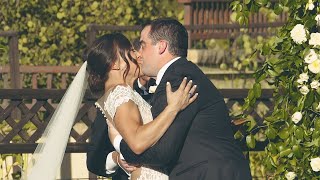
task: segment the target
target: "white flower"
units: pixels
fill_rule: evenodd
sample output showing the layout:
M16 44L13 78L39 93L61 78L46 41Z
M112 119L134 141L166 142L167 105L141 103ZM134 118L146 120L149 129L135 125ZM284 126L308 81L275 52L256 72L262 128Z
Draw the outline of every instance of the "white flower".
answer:
M317 90L318 89L320 85L319 81L315 80L313 80L310 85L311 87L312 88Z
M314 128L310 128L310 130L312 133L315 129Z
M318 54L313 50L315 49L310 49L308 53L306 54L304 58L306 64L307 62L309 64L318 59Z
M287 172L285 176L287 180L294 180L296 177L297 176L295 172L288 172L288 174Z
M290 34L291 32L291 37L295 43L296 42L298 44L302 44L302 43L307 41L307 36L306 38L307 31L305 30L303 25L302 24L298 24L291 30Z
M300 123L300 121L302 118L302 113L298 111L294 113L291 118L294 123L297 124L299 121Z
M309 91L309 88L305 85L304 85L300 88L300 92L304 95L307 95Z
M297 80L297 81L299 85L297 86L300 87L301 87L301 86L304 82L304 80L300 79Z
M310 164L312 168L313 171L318 172L320 171L320 158L318 157L316 158L312 158Z
M309 0L306 6L307 6L308 10L313 10L315 6L314 5L312 1L313 0Z
M311 33L309 43L309 45L318 46L320 45L320 33Z
M149 92L150 94L155 93L157 86L156 85L154 86L150 86L149 88Z
M317 25L320 26L320 14L318 14L315 18L316 22L317 20Z
M311 72L316 74L320 72L320 60L317 60L308 65L308 68Z
M299 79L301 79L301 81L306 82L309 80L309 77L307 73L302 73L299 75Z

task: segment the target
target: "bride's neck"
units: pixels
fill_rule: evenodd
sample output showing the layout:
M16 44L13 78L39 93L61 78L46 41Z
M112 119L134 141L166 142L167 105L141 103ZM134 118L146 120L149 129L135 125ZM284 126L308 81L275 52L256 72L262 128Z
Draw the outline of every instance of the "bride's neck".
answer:
M105 86L105 91L107 91L118 85L128 84L131 88L133 88L133 84L134 80L130 81L126 81L122 79L122 80L119 81L119 79L115 80L114 79L110 79L106 81Z

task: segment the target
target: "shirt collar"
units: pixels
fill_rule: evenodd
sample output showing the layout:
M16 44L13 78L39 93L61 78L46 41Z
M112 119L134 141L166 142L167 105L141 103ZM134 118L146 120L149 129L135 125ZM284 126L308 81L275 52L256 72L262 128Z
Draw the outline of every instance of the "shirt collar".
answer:
M160 83L163 76L166 71L170 65L180 58L181 57L177 57L173 59L166 63L159 71L156 78L156 85L160 85L158 84Z

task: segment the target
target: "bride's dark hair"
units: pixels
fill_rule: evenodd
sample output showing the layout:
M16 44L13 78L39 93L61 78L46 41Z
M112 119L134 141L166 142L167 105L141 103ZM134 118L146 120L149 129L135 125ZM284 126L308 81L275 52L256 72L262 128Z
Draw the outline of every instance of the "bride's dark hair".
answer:
M105 88L105 83L109 78L108 74L110 71L114 63L121 57L125 62L127 66L123 78L125 79L130 69L129 59L131 61L139 67L137 61L131 55L130 51L134 50L133 49L132 45L128 39L124 35L120 33L112 33L110 34L106 34L102 36L97 39L85 50L83 59L87 62L87 71L89 74L88 81L89 87L92 93L97 96L101 96L104 92Z

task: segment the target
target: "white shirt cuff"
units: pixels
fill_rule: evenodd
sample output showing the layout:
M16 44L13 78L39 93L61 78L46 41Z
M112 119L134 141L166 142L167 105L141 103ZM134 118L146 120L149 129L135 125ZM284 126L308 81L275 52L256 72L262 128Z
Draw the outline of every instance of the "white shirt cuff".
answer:
M106 174L110 174L114 173L117 169L118 168L118 164L117 163L113 161L112 157L112 153L114 152L110 152L107 156L106 163Z
M121 154L120 149L120 144L122 139L123 139L121 135L117 135L114 140L113 143L113 145L117 152Z

